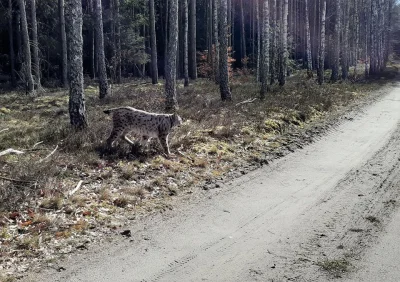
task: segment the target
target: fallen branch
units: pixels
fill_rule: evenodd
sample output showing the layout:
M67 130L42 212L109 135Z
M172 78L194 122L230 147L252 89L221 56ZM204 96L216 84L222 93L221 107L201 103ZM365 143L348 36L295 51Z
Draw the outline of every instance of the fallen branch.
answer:
M181 152L182 151L177 150L177 152L176 150L177 154L181 155L181 156L190 160L192 161L194 160L190 157Z
M0 180L1 179L12 182L28 183L31 183L35 181L30 181L15 179L10 178L6 177L0 176Z
M68 196L71 196L72 195L79 190L83 182L84 181L80 180L76 187L71 191L69 192Z
M5 131L9 130L9 128L5 128L5 129L0 130L0 133Z
M234 106L244 105L243 104L251 103L258 99L257 97L255 98L249 99L238 103Z
M3 156L9 154L17 154L17 155L25 153L22 151L17 150L10 148L5 150L1 152L0 151L0 156Z
M36 146L41 144L44 142L42 141L35 143L31 149L35 149Z
M38 163L40 163L47 159L55 153L58 148L58 144L53 151L44 158L38 161Z

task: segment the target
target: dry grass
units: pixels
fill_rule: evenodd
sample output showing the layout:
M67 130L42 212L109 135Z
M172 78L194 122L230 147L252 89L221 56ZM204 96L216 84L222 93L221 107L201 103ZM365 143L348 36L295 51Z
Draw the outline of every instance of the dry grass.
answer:
M89 86L86 90L89 128L83 132L70 129L67 110L68 97L66 91L53 93L33 99L24 97L16 93L0 96L0 104L5 105L0 113L1 128L9 128L8 132L0 132L0 150L10 148L32 150L23 155L3 157L0 161L0 175L17 181L0 180L0 210L13 209L20 203L32 197L41 196L41 192L64 193L65 180L76 182L80 174L96 168L102 171L97 178L107 181L119 177L123 180L136 180L143 171L141 164L149 162L151 169L180 173L191 167L204 170L216 163L234 160L238 150L260 147L274 149L273 136L281 135L293 128L300 128L310 122L321 118L329 111L334 110L350 103L378 85L364 82L356 84L349 83L325 84L322 88L313 81L306 80L304 73L300 72L289 79L285 88L273 86L264 101L257 100L237 107L236 103L258 96L258 89L253 82L253 77L242 77L233 81L231 85L234 101L229 103L220 101L217 85L205 80L200 80L189 87L178 89L180 108L179 113L185 121L182 127L174 132L171 141L172 151L178 150L188 156L178 161L165 159L158 157L161 147L155 139L149 148L135 152L125 142L120 142L113 152L105 152L104 143L111 129L110 117L103 114L102 109L123 105L127 105L153 112L163 112L164 105L163 86L147 84L137 86L129 84L114 87L113 94L101 101L98 100L96 88ZM57 144L59 149L49 160L39 163ZM58 208L59 204L41 203L46 206ZM114 164L121 161L126 163L118 165L117 171ZM393 70L384 75L389 77L393 76ZM257 154L252 154L251 159L257 158ZM379 84L387 80L379 78ZM37 142L42 143L34 148Z

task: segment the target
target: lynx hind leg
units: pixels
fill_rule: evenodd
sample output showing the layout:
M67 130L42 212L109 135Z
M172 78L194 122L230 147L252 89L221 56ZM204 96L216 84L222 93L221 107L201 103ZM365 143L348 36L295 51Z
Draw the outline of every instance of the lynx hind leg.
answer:
M116 139L120 136L121 132L120 130L113 128L113 129L109 137L106 142L107 148L110 149L111 149L113 144Z
M170 153L168 142L168 135L160 135L159 137L159 141L160 141L162 148L163 146L164 151L167 156L171 154Z
M145 147L146 146L147 146L151 139L151 137L144 135L142 136L141 137L140 142L141 146Z

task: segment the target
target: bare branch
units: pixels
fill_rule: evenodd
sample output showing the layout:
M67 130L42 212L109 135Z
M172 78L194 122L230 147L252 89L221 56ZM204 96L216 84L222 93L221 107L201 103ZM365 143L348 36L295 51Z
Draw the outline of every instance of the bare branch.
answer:
M244 105L243 104L251 103L258 99L259 98L253 98L251 99L249 99L238 103L234 106Z
M17 150L10 148L5 150L1 152L0 151L0 156L3 156L9 154L17 154L17 155L25 153L22 151Z
M73 190L69 192L68 196L71 196L72 195L79 190L83 182L84 181L80 180L77 185Z
M58 148L58 144L53 151L44 158L38 161L38 163L40 163L47 159L55 153Z

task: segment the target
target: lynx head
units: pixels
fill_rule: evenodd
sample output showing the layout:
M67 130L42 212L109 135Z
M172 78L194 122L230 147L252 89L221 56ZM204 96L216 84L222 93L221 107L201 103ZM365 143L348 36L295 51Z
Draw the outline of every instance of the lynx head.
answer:
M172 126L176 126L179 127L182 123L183 122L181 117L176 113L175 112L172 116Z

